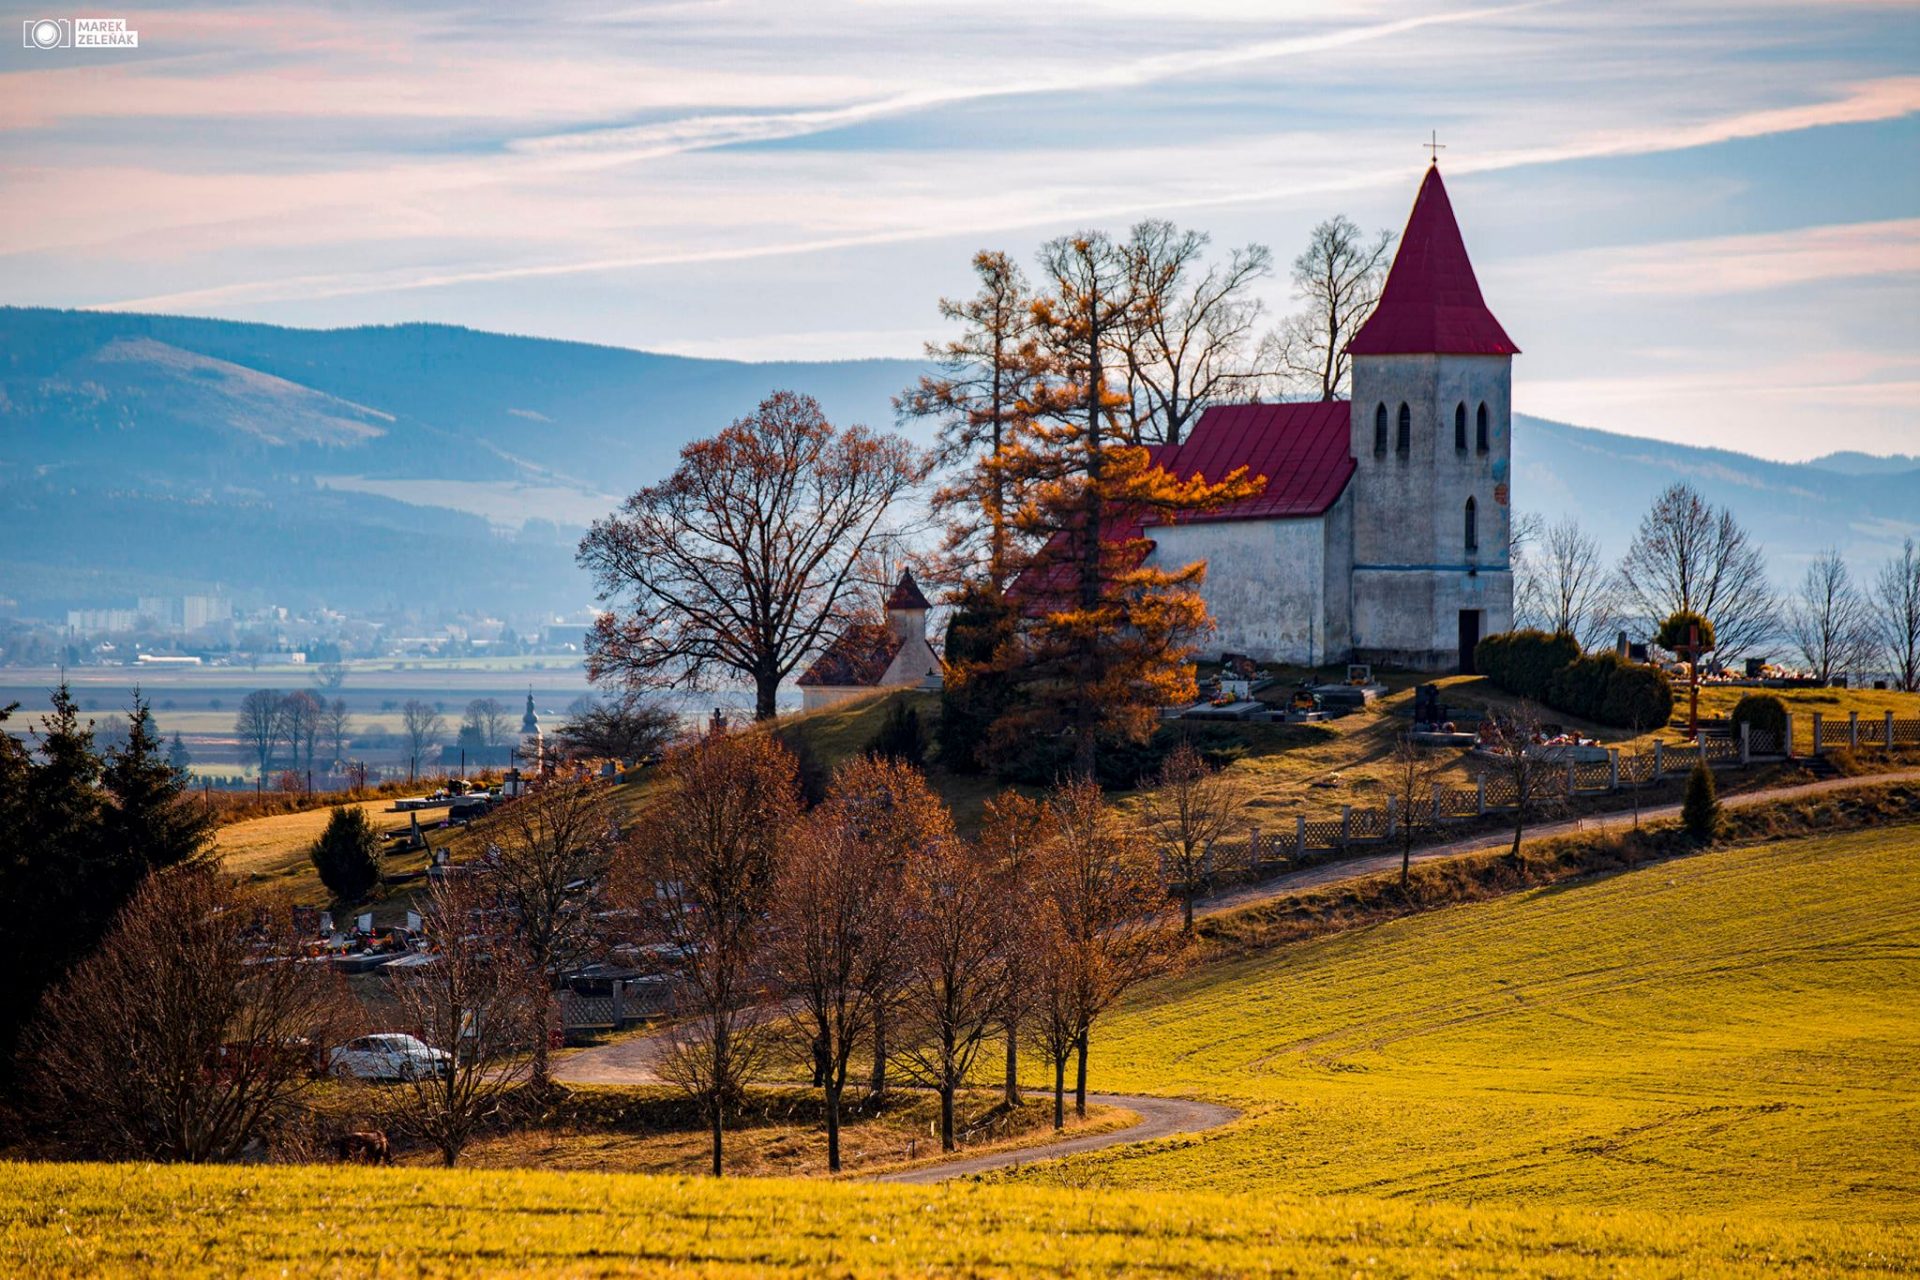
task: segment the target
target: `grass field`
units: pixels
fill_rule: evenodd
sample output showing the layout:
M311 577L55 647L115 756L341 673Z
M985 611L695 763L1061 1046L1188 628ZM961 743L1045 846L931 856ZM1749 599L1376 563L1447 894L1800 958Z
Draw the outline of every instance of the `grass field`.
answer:
M1170 1147L1093 1153L1029 1175L1058 1184L1373 1196L1555 1208L1649 1209L1847 1222L1920 1223L1920 828L1910 826L1709 853L1628 873L1355 930L1193 973L1155 988L1096 1032L1093 1063L1100 1088L1218 1098L1243 1107L1248 1117L1217 1134Z
M1390 1276L1452 1274L1571 1277L1904 1275L1915 1265L1916 1237L1902 1228L1713 1221L1666 1212L1617 1214L1558 1208L1528 1211L1347 1198L1310 1200L964 1184L921 1189L848 1184L526 1172L59 1164L0 1166L0 1252L20 1274L44 1277L101 1275L586 1276L674 1273L705 1276L1070 1275L1156 1274L1170 1278L1252 1274Z
M33 1165L0 1167L0 1253L24 1274L614 1274L677 1268L697 1274L1157 1274L1912 1275L1920 1266L1920 868L1920 828L1907 826L1705 853L1614 876L1433 912L1195 970L1150 988L1095 1031L1093 1067L1098 1089L1210 1096L1244 1108L1243 1120L1202 1136L1084 1155L988 1183L931 1188L549 1172Z
M215 832L215 849L226 870L268 893L304 903L323 904L327 895L311 865L307 852L330 820L331 807L256 818L224 825ZM410 815L393 813L391 796L348 804L365 812L377 832L408 828ZM424 865L424 859L387 858L386 870L390 873ZM437 821L445 811L433 810L421 812L422 822Z

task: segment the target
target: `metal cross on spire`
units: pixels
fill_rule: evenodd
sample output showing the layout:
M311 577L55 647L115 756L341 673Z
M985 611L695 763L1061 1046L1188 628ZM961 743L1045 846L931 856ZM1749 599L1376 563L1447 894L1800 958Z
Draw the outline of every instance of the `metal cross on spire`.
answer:
M1430 163L1437 163L1437 151L1446 148L1446 144L1438 144L1437 139L1437 131L1430 130L1430 143L1423 144L1430 152Z

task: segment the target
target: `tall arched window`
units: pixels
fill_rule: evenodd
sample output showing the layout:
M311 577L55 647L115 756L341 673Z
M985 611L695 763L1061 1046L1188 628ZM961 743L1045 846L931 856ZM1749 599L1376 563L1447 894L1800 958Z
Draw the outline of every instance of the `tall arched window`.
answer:
M1477 530L1477 512L1476 501L1472 496L1466 500L1464 511L1464 547L1467 553L1478 552Z
M1467 448L1467 416L1465 404L1462 402L1457 405L1454 420L1455 446L1458 451L1464 452Z
M1396 452L1402 455L1410 454L1410 444L1411 415L1409 406L1404 402L1399 406L1396 446Z
M1388 412L1384 403L1380 403L1376 408L1374 431L1374 455L1383 457L1387 453L1388 430Z
M1484 401L1478 405L1476 420L1476 450L1480 453L1485 453L1489 451L1489 418L1487 406Z

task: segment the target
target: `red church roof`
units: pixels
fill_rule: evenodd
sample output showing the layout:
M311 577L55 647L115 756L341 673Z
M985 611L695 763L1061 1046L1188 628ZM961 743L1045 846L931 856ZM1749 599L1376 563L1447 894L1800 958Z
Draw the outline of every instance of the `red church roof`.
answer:
M1346 347L1350 355L1426 354L1511 355L1520 351L1485 305L1437 166L1429 168L1415 202L1377 307Z
M1250 475L1267 479L1259 494L1211 511L1180 515L1178 523L1322 515L1343 492L1356 466L1350 450L1350 406L1347 401L1220 405L1207 410L1182 444L1154 449L1154 459L1162 468L1184 479L1197 473L1216 482L1243 465Z

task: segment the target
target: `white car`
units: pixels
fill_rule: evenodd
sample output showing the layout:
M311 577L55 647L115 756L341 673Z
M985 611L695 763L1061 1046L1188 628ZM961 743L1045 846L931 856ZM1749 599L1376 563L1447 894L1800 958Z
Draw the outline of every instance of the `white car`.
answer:
M329 1056L329 1070L334 1077L381 1081L410 1081L434 1077L446 1078L452 1069L448 1053L430 1047L412 1035L396 1033L379 1033L360 1037L332 1050Z

